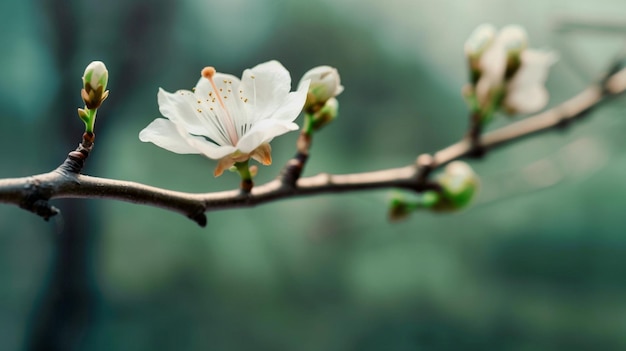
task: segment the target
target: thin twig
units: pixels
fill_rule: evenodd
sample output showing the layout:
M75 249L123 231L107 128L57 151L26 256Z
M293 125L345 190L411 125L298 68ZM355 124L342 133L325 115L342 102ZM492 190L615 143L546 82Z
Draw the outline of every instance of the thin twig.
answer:
M310 142L304 147L299 146L297 156L288 162L279 178L262 185L254 187L249 195L237 190L197 194L168 190L133 182L94 177L56 170L48 173L22 178L0 179L0 202L18 205L45 218L55 215L47 200L58 198L105 198L159 207L183 214L202 226L206 225L206 211L253 206L282 199L323 194L387 188L401 188L420 192L432 187L427 181L430 173L448 163L461 158L473 156L474 142L468 137L437 152L432 156L424 154L413 164L403 167L370 172L338 175L332 174L320 174L310 177L298 178L307 159ZM610 97L622 94L626 89L626 69L615 70L600 83L592 85L577 95L554 108L483 135L480 139L480 147L487 151L557 127L563 127L581 118Z

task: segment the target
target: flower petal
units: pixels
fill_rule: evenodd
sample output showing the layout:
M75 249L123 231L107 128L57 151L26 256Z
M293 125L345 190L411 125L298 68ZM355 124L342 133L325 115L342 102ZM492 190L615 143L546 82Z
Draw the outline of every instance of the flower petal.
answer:
M302 110L307 97L307 94L309 86L308 81L303 81L299 86L297 91L289 93L285 98L281 106L271 115L271 119L277 120L281 121L292 122L298 117Z
M536 50L525 50L521 56L521 66L519 70L515 75L510 83L516 88L520 88L522 89L527 86L538 85L538 84L542 85L547 79L550 67L557 61L557 55L551 52L540 51Z
M211 115L206 107L206 101L198 98L193 92L185 90L180 90L175 93L171 93L159 88L158 98L159 108L161 113L175 123L179 125L190 134L205 136L221 145L230 144L228 140L224 134L220 132L215 118Z
M277 61L273 60L258 65L243 72L241 84L238 90L242 92L241 96L244 100L247 99L246 108L255 112L253 116L257 118L263 118L268 116L280 106L291 89L291 78L288 71ZM257 120L252 120L248 122L254 122Z
M207 157L213 159L220 159L237 151L237 150L234 146L228 145L219 146L202 139L198 137L190 136L188 143L200 151L197 153L201 153Z
M503 45L496 39L492 45L484 52L480 59L480 67L482 71L481 75L476 87L476 92L479 102L483 105L488 101L493 90L500 86L503 83L506 66L506 51Z
M542 85L538 85L540 84L523 89L518 89L508 92L506 98L505 105L516 113L533 113L538 111L545 107L549 99L549 95L547 89Z
M496 39L492 45L484 52L480 59L480 66L482 70L482 76L486 76L493 80L500 81L504 78L505 71L507 62L506 55L506 50L504 46L501 42Z
M205 134L205 126L199 123L198 122L193 105L189 103L189 102L194 100L192 91L180 90L175 93L170 93L159 87L158 98L159 109L162 115L174 122L182 124L184 128L192 134L201 135Z
M144 142L151 142L160 147L172 152L183 154L196 154L201 152L198 149L188 143L186 138L181 135L178 130L176 124L169 120L162 118L157 118L139 133L139 139Z
M268 119L260 121L253 126L239 141L237 145L238 150L243 153L249 153L258 148L261 144L270 142L275 137L299 128L296 124L291 122Z
M549 99L549 95L544 85L548 75L550 66L556 62L557 57L554 53L534 50L525 50L521 55L522 63L520 69L514 76L508 87L507 96L505 102L507 107L519 113L532 113L544 108Z

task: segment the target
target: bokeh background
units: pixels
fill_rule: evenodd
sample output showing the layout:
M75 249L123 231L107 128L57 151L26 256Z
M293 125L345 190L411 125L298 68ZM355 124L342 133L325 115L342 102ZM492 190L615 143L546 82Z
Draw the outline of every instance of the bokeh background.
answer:
M555 131L491 152L486 159L470 161L482 180L482 191L473 208L454 215L416 214L406 221L390 224L386 218L388 191L329 195L278 202L254 208L211 212L207 228L200 228L183 216L158 209L105 200L55 200L64 214L48 222L13 206L0 205L0 350L626 350L626 200L625 105L618 99L566 131ZM626 4L621 0L573 1L457 0L307 0L161 0L105 1L9 0L0 3L0 178L44 173L57 166L80 140L82 124L76 115L83 68L92 60L104 60L110 71L110 96L98 114L96 145L84 173L133 181L181 191L204 192L235 188L237 175L212 176L214 162L195 155L176 155L138 140L137 133L159 114L156 99L158 86L170 91L193 87L205 65L238 75L246 68L276 58L290 70L294 84L307 69L323 63L338 67L345 87L338 121L317 134L306 174L367 171L410 164L419 153L435 151L461 138L467 125L466 109L459 93L466 77L462 46L471 29L486 20L497 25L516 23L527 26L533 46L560 51L560 60L550 74L551 106L567 98L601 75L624 45ZM274 165L261 168L258 183L272 179L293 153L297 132L274 140ZM493 127L511 122L503 117Z

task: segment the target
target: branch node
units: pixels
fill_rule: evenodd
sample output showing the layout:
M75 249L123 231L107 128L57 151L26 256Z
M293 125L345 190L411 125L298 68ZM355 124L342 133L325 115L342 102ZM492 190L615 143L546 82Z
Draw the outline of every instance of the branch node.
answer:
M50 218L59 214L61 210L49 204L48 200L39 199L29 204L25 204L21 205L22 208L34 213L39 216L43 218L45 221L49 221Z
M419 168L432 168L434 162L434 158L429 154L422 154L416 159L416 163Z
M564 130L571 124L571 118L567 117L563 118L561 118L555 126L557 129ZM582 114L578 115L581 116L582 116Z
M242 179L240 185L240 189L241 193L246 195L246 196L250 194L254 185L254 184L252 179Z
M483 158L486 154L487 150L485 146L484 147L482 143L479 135L477 138L472 138L470 139L470 143L471 147L468 153L468 156L474 158L478 159Z
M49 197L41 193L40 182L36 179L31 179L25 187L26 195L23 200L19 205L21 208L31 212L41 217L47 221L52 217L60 213L60 210L49 204L48 199Z
M82 141L75 150L68 153L68 156L64 162L57 169L63 173L79 174L84 166L85 163L94 145L95 134L91 132L85 132L82 137Z
M486 149L483 147L478 146L474 148L473 148L469 156L478 159L480 159L484 157L486 153Z
M308 158L308 154L301 152L297 152L295 156L290 160L288 162L281 173L280 178L282 183L292 188L296 185L298 179L300 178Z
M189 214L188 217L189 218L195 222L201 227L203 228L206 227L207 223L207 218L205 213L203 212L199 212L194 214Z
M429 154L421 154L416 160L417 169L416 184L418 189L421 185L425 184L430 174L435 167L435 159Z

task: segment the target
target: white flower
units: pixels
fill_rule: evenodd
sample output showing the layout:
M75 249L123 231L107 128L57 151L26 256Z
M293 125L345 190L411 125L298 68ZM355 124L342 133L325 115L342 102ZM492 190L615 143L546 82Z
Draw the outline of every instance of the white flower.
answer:
M338 71L332 67L324 65L316 67L306 72L301 79L299 86L300 86L305 82L310 81L308 97L306 103L307 108L316 105L320 106L326 103L330 99L340 94L344 89L340 82L340 77Z
M481 52L478 64L480 72L480 77L476 85L476 96L480 105L484 106L490 103L500 89L504 89L504 107L508 112L521 113L530 113L540 110L548 103L548 93L544 86L549 69L557 61L557 56L551 52L528 49L527 33L522 26L510 25L501 29L486 49ZM468 43L466 41L466 52Z
M527 47L527 35L525 31L522 27L514 25L504 27L500 30L495 38L484 52L480 59L480 67L484 78L492 84L501 84L504 80L507 67L510 57L515 55L519 56L522 51Z
M521 55L521 65L518 71L513 78L508 84L508 91L505 98L504 104L507 109L517 113L532 113L541 109L548 103L549 95L545 85L550 68L557 60L557 55L551 52L540 51L536 50L525 50Z
M168 119L158 118L140 132L139 137L141 141L154 143L158 146L173 152L183 154L202 154L210 158L219 160L214 173L217 177L237 162L243 162L252 158L266 165L271 164L271 149L269 143L274 137L299 128L294 121L302 110L309 85L304 81L295 92L291 92L291 79L288 71L278 61L269 61L244 71L241 80L229 74L217 73L212 66L204 69L194 91L180 90L175 93L169 93L160 88L158 95L159 111Z

